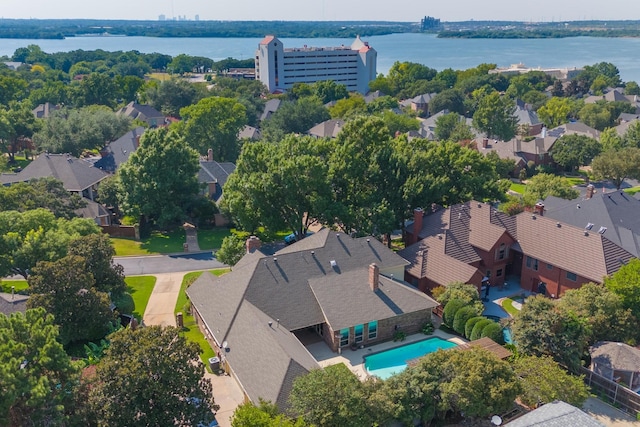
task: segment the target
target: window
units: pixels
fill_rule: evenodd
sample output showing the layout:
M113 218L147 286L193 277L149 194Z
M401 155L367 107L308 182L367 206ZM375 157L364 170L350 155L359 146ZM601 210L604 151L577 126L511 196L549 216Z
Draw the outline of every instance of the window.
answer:
M355 332L354 337L354 341L355 343L359 343L363 341L363 337L364 325L360 324L362 325L356 325L354 329Z
M548 270L552 270L553 269L553 265L547 263L546 266L546 267Z
M533 259L534 263L533 264L533 269L536 271L538 271L538 261L537 259Z
M502 269L498 269L496 272L496 277L501 277L503 273L503 270Z
M532 264L532 258L528 256L527 255L526 262L526 266L527 268L531 268Z
M538 260L534 258L527 256L526 263L526 267L528 268L532 268L532 269L537 271L538 269Z
M497 254L497 259L501 260L505 258L507 254L506 245L503 243L502 243L499 248Z
M349 329L347 328L345 329L341 329L340 332L340 347L343 347L348 345L349 343Z
M567 279L575 282L576 280L577 282L577 274L569 272L566 272L566 277Z
M373 339L377 338L378 321L373 321L368 323L368 339Z

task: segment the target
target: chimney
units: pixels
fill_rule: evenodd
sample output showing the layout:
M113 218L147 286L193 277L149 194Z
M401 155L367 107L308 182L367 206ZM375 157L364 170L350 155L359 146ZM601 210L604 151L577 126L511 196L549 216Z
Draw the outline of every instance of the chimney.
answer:
M372 291L375 292L379 289L379 267L374 263L373 263L369 265L369 280L368 278L369 285Z
M488 138L483 138L482 141L482 148L485 149L488 147Z
M140 139L140 135L137 135L135 138L135 140L134 145L136 149L139 147Z
M213 161L213 151L210 147L207 152L207 161Z
M544 212L544 205L542 202L538 202L534 207L534 213L540 216L543 216Z
M423 212L422 208L417 208L415 209L414 210L414 218L413 237L413 241L410 243L416 243L419 239L419 235L422 228L424 212Z
M246 241L246 251L247 253L251 253L260 248L261 246L261 240L256 236L250 236Z
M586 188L586 197L587 199L591 199L593 196L595 192L595 188L593 184L589 184Z

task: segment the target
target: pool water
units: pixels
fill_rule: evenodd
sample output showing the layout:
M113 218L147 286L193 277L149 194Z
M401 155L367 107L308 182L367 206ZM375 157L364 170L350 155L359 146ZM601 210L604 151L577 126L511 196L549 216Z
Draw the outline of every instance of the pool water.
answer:
M405 370L407 366L407 362L438 350L451 348L458 346L455 343L436 337L424 340L365 356L365 368L368 373L382 379L386 379Z

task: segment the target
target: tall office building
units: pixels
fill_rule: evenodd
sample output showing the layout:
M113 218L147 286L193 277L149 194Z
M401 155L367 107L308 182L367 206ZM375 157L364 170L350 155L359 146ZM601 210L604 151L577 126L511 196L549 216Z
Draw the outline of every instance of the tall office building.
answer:
M274 36L268 35L260 42L256 52L255 61L256 78L264 83L270 92L283 91L289 89L297 82L310 84L318 81L331 80L346 86L348 91L356 91L363 94L367 93L369 82L376 78L376 72L377 52L367 42L363 42L358 36L351 46L327 47L317 47L285 48L280 40Z

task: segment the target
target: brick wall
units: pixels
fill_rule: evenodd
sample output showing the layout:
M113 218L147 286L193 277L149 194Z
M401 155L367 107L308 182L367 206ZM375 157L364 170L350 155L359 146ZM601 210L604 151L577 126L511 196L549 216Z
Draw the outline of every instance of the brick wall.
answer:
M578 289L584 284L592 281L576 274L576 280L572 281L567 278L567 271L553 265L549 269L547 263L538 259L538 270L526 266L527 257L525 254L522 261L521 287L536 293L539 281L546 282L547 296L560 297L565 292L570 289Z

